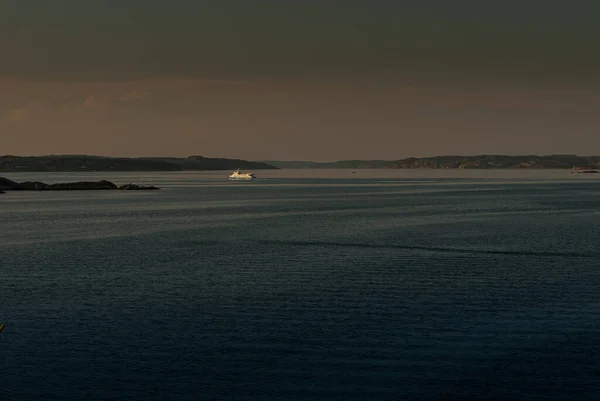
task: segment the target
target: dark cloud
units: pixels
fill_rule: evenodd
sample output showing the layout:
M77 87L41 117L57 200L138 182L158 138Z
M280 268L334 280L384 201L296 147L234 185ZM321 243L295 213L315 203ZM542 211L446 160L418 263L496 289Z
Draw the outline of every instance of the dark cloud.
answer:
M159 0L4 0L0 5L0 74L39 78L78 79L126 79L144 77L183 77L237 79L264 77L371 77L421 73L448 79L464 74L495 78L590 80L600 65L600 56L595 50L600 34L600 26L595 19L600 9L598 2L582 1L577 2L526 0L483 1L465 0L408 1L392 0L380 1L275 0L239 1Z

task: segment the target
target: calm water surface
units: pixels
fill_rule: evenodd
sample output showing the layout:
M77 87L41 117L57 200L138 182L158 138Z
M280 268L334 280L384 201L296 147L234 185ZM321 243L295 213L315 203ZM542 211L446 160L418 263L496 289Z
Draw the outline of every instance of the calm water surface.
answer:
M157 192L11 192L0 196L0 321L8 323L0 338L0 399L15 400L365 400L599 400L600 392L600 178L561 171L366 171L261 171L254 182L227 182L227 173L155 173L3 174L11 179L53 182L106 178L118 184L141 180L164 188Z

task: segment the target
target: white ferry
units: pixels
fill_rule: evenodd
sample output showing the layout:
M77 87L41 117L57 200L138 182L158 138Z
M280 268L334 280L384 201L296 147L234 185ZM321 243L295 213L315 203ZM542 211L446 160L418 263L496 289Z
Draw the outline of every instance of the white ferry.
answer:
M238 168L237 171L233 172L229 177L229 179L234 180L243 180L256 179L255 174L251 172L247 173L240 173Z

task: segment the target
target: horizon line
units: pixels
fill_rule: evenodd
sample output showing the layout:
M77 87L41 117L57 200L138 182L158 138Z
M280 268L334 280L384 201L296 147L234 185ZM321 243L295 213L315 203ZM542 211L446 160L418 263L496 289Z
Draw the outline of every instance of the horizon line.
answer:
M184 159L192 157L202 157L212 159L219 159L240 160L267 163L271 162L302 163L313 163L318 164L343 162L352 161L379 162L391 162L410 159L430 159L444 157L486 157L490 156L511 157L578 157L583 158L600 157L600 155L582 155L571 153L533 154L532 153L522 154L496 154L490 153L468 154L444 154L432 156L412 156L390 159L384 159L368 158L364 159L358 158L338 159L322 161L318 161L307 159L245 159L241 157L211 156L196 155L192 154L185 156L124 156L112 155L112 156L96 154L53 154L29 155L8 154L0 155L1 158L9 157L30 158L59 157L91 157L104 158L127 159Z

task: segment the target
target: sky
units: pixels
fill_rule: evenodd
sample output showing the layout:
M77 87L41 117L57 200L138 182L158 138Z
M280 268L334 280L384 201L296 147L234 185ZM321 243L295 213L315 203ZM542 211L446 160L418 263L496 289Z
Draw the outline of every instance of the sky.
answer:
M91 154L113 156L180 156L233 157L254 160L293 160L390 159L451 154L600 154L600 23L600 3L594 1L516 0L203 0L0 0L0 154L31 155L56 154Z

